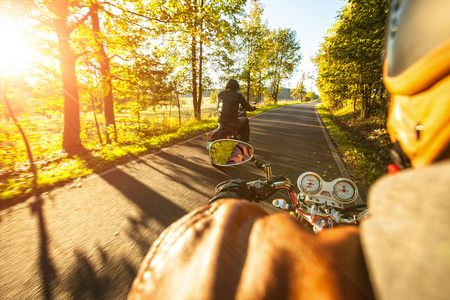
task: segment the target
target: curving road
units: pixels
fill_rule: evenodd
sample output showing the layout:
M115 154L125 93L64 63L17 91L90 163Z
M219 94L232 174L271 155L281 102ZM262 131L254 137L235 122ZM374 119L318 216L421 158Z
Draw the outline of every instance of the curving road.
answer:
M154 240L170 224L192 210L207 203L213 194L216 184L231 177L253 180L263 177L263 173L251 163L218 171L210 165L206 149L206 137L202 135L135 160L105 172L86 177L47 194L35 196L22 203L0 211L0 299L125 299L142 260ZM286 106L251 118L251 142L258 160L272 163L273 174L283 174L295 182L298 176L305 171L314 171L328 180L345 175L336 162L315 110L315 103ZM270 212L276 211L267 203L263 203L264 208Z

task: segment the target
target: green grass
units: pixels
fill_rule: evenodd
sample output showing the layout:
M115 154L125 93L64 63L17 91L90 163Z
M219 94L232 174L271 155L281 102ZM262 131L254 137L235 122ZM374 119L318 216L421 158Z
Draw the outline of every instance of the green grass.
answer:
M389 152L391 145L386 129L386 124L384 119L375 117L361 120L358 112L353 111L349 108L345 108L339 111L333 113L322 104L317 107L318 112L327 128L332 139L338 144L339 150L342 154L347 164L351 166L351 171L356 178L367 188L376 180L383 175L386 174L387 166L390 163Z
M36 192L43 192L79 177L88 175L127 161L140 155L147 154L214 129L217 125L217 116L207 117L213 114L214 110L206 111L206 116L200 121L185 117L189 114L185 113L183 123L179 127L177 115L173 112L172 118L162 118L160 111L156 121L150 112L146 115L139 131L137 126L128 116L119 114L117 124L119 135L119 143L114 143L101 146L97 137L91 116L84 116L82 123L82 139L87 151L77 156L70 158L60 150L63 120L61 119L35 121L27 119L21 121L21 125L24 129L30 142L36 167L36 174L30 171L24 144L13 124L0 124L0 142L2 149L0 156L0 203L11 203L18 199ZM261 107L248 115L255 115L282 106L295 103L291 102Z

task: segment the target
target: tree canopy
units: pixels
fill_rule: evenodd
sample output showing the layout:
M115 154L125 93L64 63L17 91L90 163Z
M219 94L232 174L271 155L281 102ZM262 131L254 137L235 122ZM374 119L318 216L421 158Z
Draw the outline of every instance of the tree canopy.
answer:
M317 55L313 60L318 68L318 75L317 85L323 101L333 108L338 109L350 105L361 111L361 117L384 114L386 110L386 93L382 80L382 60L385 24L387 16L388 6L387 2L383 0L349 0L339 14L335 23L328 31Z

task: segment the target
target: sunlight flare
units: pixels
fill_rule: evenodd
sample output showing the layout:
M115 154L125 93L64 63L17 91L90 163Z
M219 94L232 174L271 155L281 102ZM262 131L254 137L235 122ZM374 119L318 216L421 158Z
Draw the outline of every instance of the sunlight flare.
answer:
M29 42L17 23L3 16L0 16L0 40L2 41L2 45L0 48L0 74L7 77L16 74L20 74L27 71L33 62L35 54Z

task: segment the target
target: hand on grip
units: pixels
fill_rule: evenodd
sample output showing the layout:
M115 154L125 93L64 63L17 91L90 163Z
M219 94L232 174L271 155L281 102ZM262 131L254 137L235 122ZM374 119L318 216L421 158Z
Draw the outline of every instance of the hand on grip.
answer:
M211 199L209 203L211 203L215 201L223 198L244 199L251 201L253 197L252 193L248 187L245 181L241 179L231 179L218 184L215 189L215 196Z

